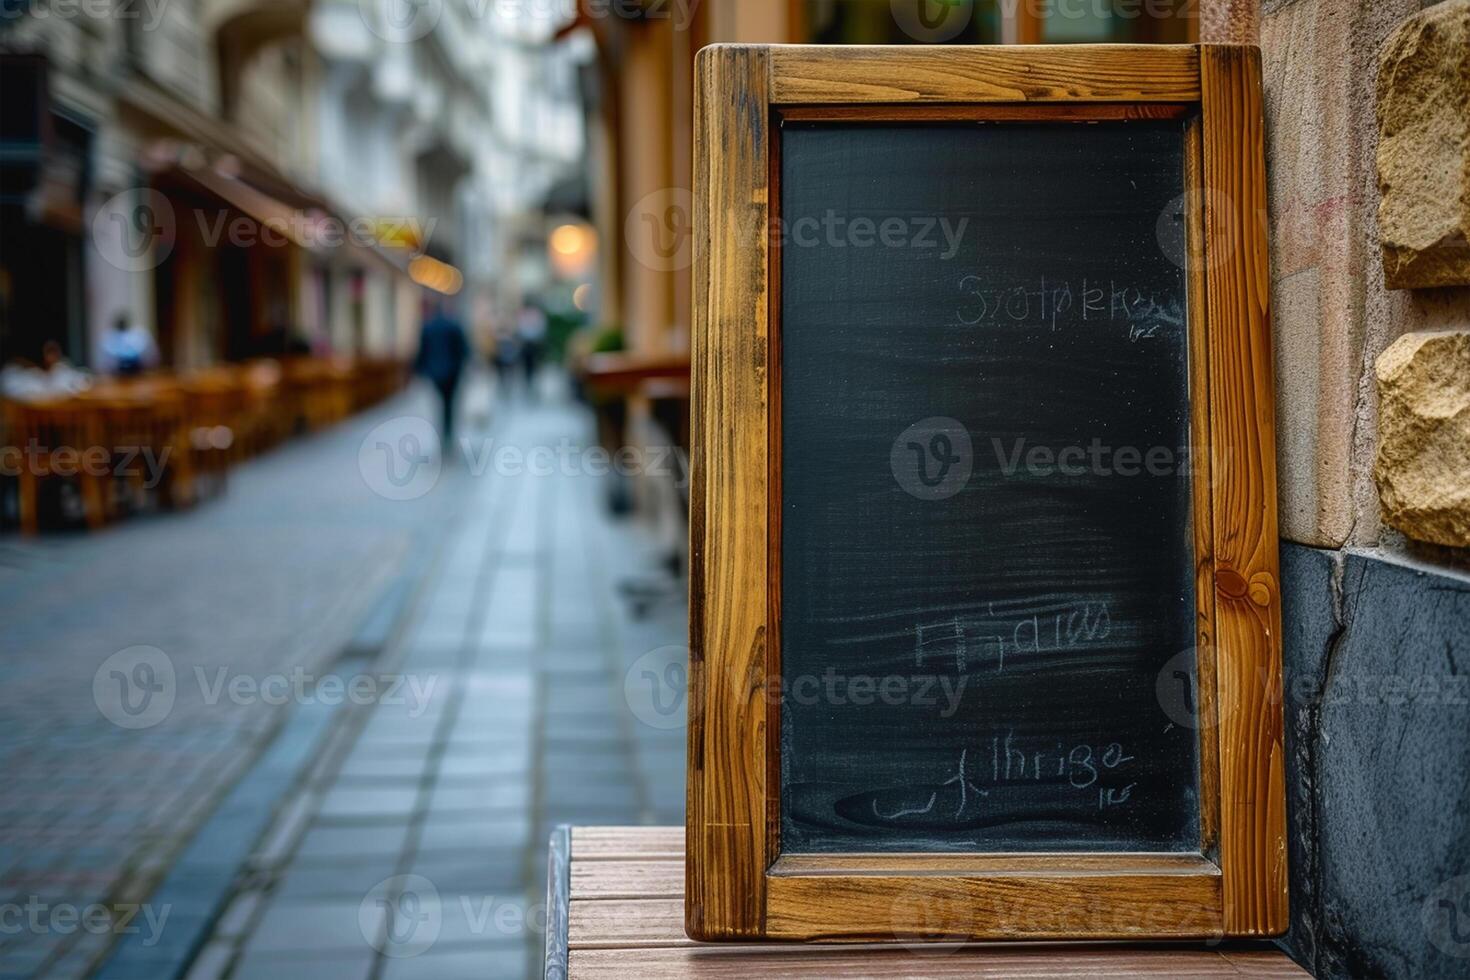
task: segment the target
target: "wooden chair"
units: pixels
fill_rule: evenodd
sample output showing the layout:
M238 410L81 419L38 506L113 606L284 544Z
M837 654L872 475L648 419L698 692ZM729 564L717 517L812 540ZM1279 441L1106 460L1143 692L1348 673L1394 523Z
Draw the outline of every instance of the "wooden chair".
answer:
M150 493L173 507L187 506L194 500L194 473L189 438L189 427L183 391L177 383L157 377L125 383L108 383L82 394L78 399L98 409L101 444L106 447L114 460L113 476L135 508L140 507ZM109 510L116 511L118 502L115 495L108 495Z
M400 366L394 359L385 357L374 357L361 360L357 363L355 394L356 409L360 411L380 403L392 395L398 389Z
M215 487L217 492L222 492L226 485L228 470L237 453L236 444L246 418L245 387L238 373L229 369L212 369L192 373L181 380L180 386L184 396L188 431L188 450L191 456L191 465L196 477L208 479Z
M329 424L335 424L350 417L356 409L355 396L358 374L358 365L355 359L340 357L328 360L324 366L322 381L326 403L326 416Z
M105 524L105 487L110 459L103 456L98 414L93 406L74 398L61 398L43 402L4 402L3 409L15 449L19 451L18 493L20 525L23 533L30 535L38 533L40 525L40 493L42 481L54 479L75 479L80 492L86 524L93 530Z
M289 435L294 424L295 411L287 396L280 362L273 359L264 359L249 362L234 369L241 385L243 409L237 441L236 460L259 454L277 444Z
M327 371L323 361L313 357L296 357L282 361L283 382L287 405L292 414L292 430L315 431L329 425L332 420L333 400L330 392L326 390Z

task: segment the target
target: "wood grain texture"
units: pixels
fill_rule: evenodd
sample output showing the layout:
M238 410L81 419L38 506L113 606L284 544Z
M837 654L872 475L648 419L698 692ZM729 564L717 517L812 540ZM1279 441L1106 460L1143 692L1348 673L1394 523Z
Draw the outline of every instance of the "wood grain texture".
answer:
M880 47L870 46L772 46L770 98L772 104L976 102L1196 102L1199 97L1198 52L1192 45L945 46Z
M767 276L767 329L768 341L766 418L768 443L766 483L767 500L766 645L763 682L767 691L777 692L766 699L766 853L769 862L781 852L781 767L782 699L779 692L784 679L782 656L782 602L783 458L783 374L782 323L783 235L773 234L768 237ZM782 144L780 116L772 116L773 133L768 141L768 228L780 228L782 219Z
M1219 870L1213 863L1197 854L1181 853L941 853L910 853L841 854L835 853L781 855L771 867L771 875L842 875L908 872L965 874L1024 875L1040 872L1084 875L1129 873L1219 875Z
M987 122L1030 121L1074 121L1078 122L1164 120L1179 119L1194 111L1195 105L1179 103L1035 103L1021 104L995 103L959 104L934 103L918 105L862 104L856 105L792 106L777 109L782 121L885 122L968 121Z
M685 854L685 828L681 827L574 827L571 833L572 852L578 860L624 860L632 858L680 860Z
M1220 863L1225 876L1225 926L1230 935L1275 935L1288 927L1280 611L1273 366L1270 326L1261 76L1258 49L1206 44L1201 53L1208 298L1216 622L1221 793Z
M1197 730L1199 734L1200 804L1200 847L1203 854L1218 862L1219 814L1220 803L1216 657L1210 423L1208 284L1205 273L1204 191L1202 121L1197 115L1186 128L1185 214L1188 267L1188 322L1192 488L1191 506L1195 557Z
M683 862L678 860L648 859L613 861L597 861L579 860L574 857L571 869L571 890L579 900L594 900L648 898L678 898L685 895L685 875Z
M622 829L598 829L587 837L616 841L616 851L629 857L579 857L574 834L567 960L573 980L588 977L737 977L741 980L751 976L826 977L1307 977L1277 950L1224 945L1201 949L1157 945L1065 946L894 945L793 945L786 943L723 943L717 947L695 942L684 933L681 897L636 894L621 899L586 893L579 864L587 862L630 882L655 882L665 877L667 861L651 872L645 859L631 856L659 851L677 833L666 827L626 827Z
M1255 978L1259 980L1298 980L1309 976L1281 953L1091 947L1003 949L946 946L935 950L797 948L695 947L655 949L573 951L570 956L572 980L627 980L750 980L754 977L872 980L1038 980L1065 977L1106 978Z
M572 887L577 900L620 904L618 914L662 908L684 896L684 928L699 939L892 937L917 922L938 921L938 932L1001 938L1276 934L1286 926L1285 814L1282 766L1280 620L1275 509L1274 428L1264 226L1263 144L1258 54L1236 48L1041 49L812 49L721 46L702 52L697 66L691 555L688 841L684 866L670 859L676 838L637 843L614 829L574 837ZM806 868L778 855L778 771L764 693L777 654L771 633L780 621L770 562L781 532L768 500L779 476L768 468L779 447L777 280L768 236L778 158L769 129L772 102L815 102L782 114L852 111L852 118L955 118L989 100L1050 102L1065 120L1122 101L1158 102L1165 111L1202 98L1202 120L1190 129L1190 187L1201 185L1203 204L1190 203L1189 252L1205 259L1190 270L1192 436L1197 452L1195 491L1203 853L1220 866L1096 872L1084 857L1054 874L1031 871L1023 854L1004 870L953 870L945 856L915 856L903 869ZM663 950L635 967L647 976L746 976L751 967L706 951ZM573 956L573 976L625 975L632 961L590 948ZM852 975L886 976L874 962L853 960ZM579 913L574 899L572 921L606 922L607 910ZM843 962L828 961L812 975L843 975ZM919 905L894 919L918 888ZM988 976L971 965L953 975Z
M763 695L767 636L768 282L769 124L767 47L719 46L702 50L697 63L693 357L693 454L691 512L689 761L686 926L692 936L709 939L760 935L763 925L765 868L769 862L767 830L766 701Z
M683 928L683 902L679 899L646 899L637 898L574 902L570 914L569 944L571 949L648 948L697 945L694 940L689 939Z
M683 930L678 863L650 860L636 855L658 852L679 835L675 828L580 828L574 832L567 960L572 978L736 978L746 980L753 976L812 977L1163 977L1305 977L1304 973L1276 950L1215 946L1209 950L1165 945L1062 946L894 945L697 944ZM646 893L633 887L626 898L607 898L605 889L589 895L582 864L594 865L598 882L624 881L649 884ZM612 841L622 857L578 846L578 841ZM671 882L675 895L661 894Z
M1061 869L1044 872L922 876L911 873L770 877L767 881L766 935L773 939L914 941L1166 938L1212 938L1220 935L1222 892L1219 874L1145 873L1080 874Z

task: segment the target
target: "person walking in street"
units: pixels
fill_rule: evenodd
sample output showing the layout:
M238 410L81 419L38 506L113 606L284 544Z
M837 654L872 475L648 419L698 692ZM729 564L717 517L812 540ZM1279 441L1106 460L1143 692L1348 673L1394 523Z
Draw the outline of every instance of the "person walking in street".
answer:
M518 342L514 329L509 324L497 328L495 335L495 344L491 360L495 371L497 392L501 398L509 398L513 390L516 368L520 358Z
M469 347L463 326L453 318L446 302L441 299L429 303L429 314L421 330L420 344L415 363L415 371L432 383L440 395L442 411L441 437L445 447L451 446L455 416L455 405L460 379L469 354Z
M544 346L547 329L547 316L538 306L527 304L520 311L517 321L517 337L528 396L534 399L536 392L535 382Z

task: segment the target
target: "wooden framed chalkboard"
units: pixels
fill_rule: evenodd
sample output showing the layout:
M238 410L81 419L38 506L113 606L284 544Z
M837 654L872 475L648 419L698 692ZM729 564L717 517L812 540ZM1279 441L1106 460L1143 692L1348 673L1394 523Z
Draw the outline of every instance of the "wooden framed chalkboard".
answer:
M1254 49L1210 45L940 48L712 47L698 64L687 929L696 939L1011 939L1265 936L1286 928L1286 883L1274 453L1259 59Z

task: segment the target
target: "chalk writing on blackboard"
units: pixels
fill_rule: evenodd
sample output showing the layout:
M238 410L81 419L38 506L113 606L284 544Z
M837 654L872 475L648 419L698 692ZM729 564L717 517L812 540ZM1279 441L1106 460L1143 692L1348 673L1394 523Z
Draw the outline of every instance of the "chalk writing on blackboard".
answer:
M992 602L985 616L953 616L941 621L919 624L915 629L915 664L921 666L930 658L952 659L958 672L966 673L972 665L983 665L997 673L1004 671L1008 649L1013 656L1074 649L1107 639L1112 631L1112 617L1108 603L1087 602L1045 614L1035 613L1018 617L998 615Z
M1136 760L1119 741L1096 746L1086 742L1041 744L1037 739L1021 740L1012 729L992 735L973 763L969 748L962 749L957 763L934 790L885 794L882 802L876 794L870 802L871 815L881 821L893 823L912 817L938 815L957 822L971 815L980 816L994 794L1004 792L1007 787L1044 783L1071 789L1080 799L1094 800L1099 810L1127 805L1137 782L1127 780L1127 766ZM913 801L891 801L906 794L913 795Z
M782 127L780 204L787 220L837 212L971 218L949 264L935 261L938 250L789 247L780 252L780 725L781 849L793 853L1192 850L1199 839L1198 727L1166 729L1155 681L1172 653L1193 645L1195 623L1187 276L1159 250L1158 215L1184 190L1184 128L1173 120L1074 127L1043 123L989 126L790 123ZM931 704L897 698L806 697L829 673L882 678L931 676L964 698ZM1194 678L1188 663L1166 672L1171 697L1189 711L1179 691Z
M1082 278L1075 284L1067 280L1049 280L1042 275L1035 284L995 285L972 273L959 280L959 288L965 299L955 314L960 323L969 326L1003 323L1045 326L1054 331L1059 329L1065 320L1088 322L1121 322L1127 325L1127 339L1136 342L1154 337L1164 330L1183 330L1186 321L1184 308L1179 299L1113 279L1106 280Z

